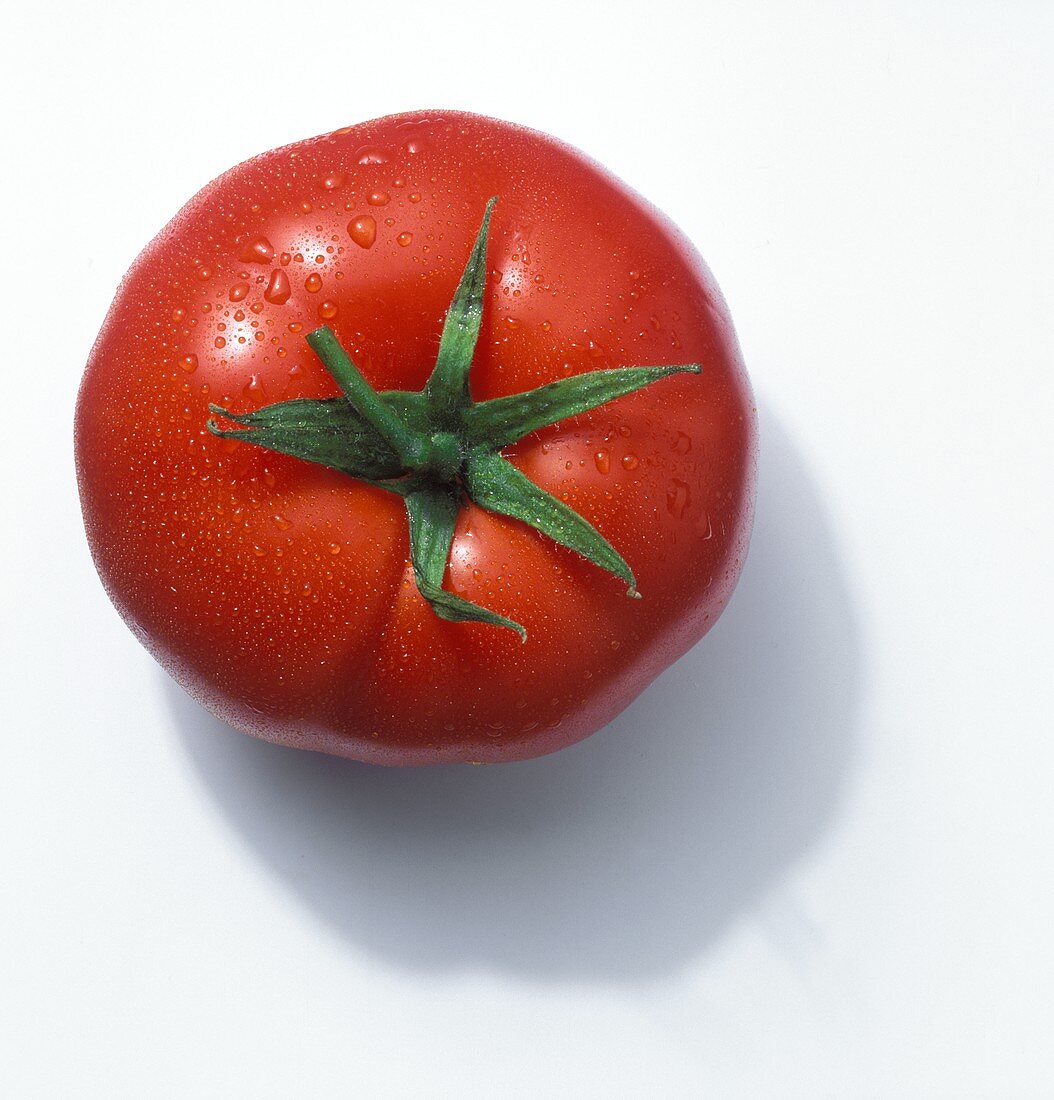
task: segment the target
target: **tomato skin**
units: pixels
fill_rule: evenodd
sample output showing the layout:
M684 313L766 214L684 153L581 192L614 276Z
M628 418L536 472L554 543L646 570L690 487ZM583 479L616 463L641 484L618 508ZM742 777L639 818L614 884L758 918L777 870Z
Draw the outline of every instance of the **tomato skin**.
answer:
M267 740L390 765L516 760L555 751L601 728L712 626L735 588L753 521L757 420L727 308L701 257L660 214L590 159L544 135L489 118L450 112L394 115L263 154L233 169L201 191L140 255L123 282L90 356L75 416L77 469L87 534L99 574L120 614L160 663L200 702L234 727ZM417 593L409 564L405 513L399 498L330 470L206 433L210 400L239 413L293 397L331 397L337 388L302 337L328 323L376 389L420 389L431 371L446 310L491 195L499 195L491 230L483 324L470 376L476 401L523 391L570 374L603 367L699 362L703 374L677 376L523 440L505 453L526 475L588 518L632 565L643 599L627 600L624 584L531 529L468 504L460 515L445 585L453 592L524 624L529 641L487 625L443 622Z

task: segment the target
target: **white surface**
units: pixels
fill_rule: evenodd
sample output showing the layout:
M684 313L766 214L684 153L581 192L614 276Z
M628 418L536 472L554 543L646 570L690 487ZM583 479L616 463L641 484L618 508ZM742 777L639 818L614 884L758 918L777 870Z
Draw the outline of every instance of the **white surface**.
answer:
M4 125L2 535L4 752L0 778L0 1094L9 1097L1045 1097L1054 1094L1051 405L1054 368L1053 10L1048 3L445 5L314 3L7 6L0 64ZM757 533L743 584L719 628L602 735L555 758L500 768L390 774L278 750L223 730L169 685L113 613L93 572L80 528L71 457L71 410L82 365L118 280L138 250L201 184L251 153L365 118L419 106L463 107L527 123L579 144L667 211L702 248L731 304L763 413L763 456Z

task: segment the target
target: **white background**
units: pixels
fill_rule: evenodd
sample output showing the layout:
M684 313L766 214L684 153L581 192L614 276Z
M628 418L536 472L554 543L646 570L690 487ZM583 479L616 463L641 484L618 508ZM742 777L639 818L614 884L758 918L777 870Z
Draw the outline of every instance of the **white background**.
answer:
M1054 1094L1054 865L1051 450L1054 361L1054 9L1049 3L359 4L4 4L0 62L3 126L0 398L3 734L0 767L0 1093L7 1097L1048 1097ZM542 761L494 768L383 772L259 744L226 730L180 695L125 630L96 580L82 535L72 466L71 415L81 368L119 279L135 254L193 192L229 165L267 148L391 111L436 106L476 110L535 126L581 146L665 210L702 249L730 301L762 411L763 446L758 521L749 564L732 606L712 635L592 741Z

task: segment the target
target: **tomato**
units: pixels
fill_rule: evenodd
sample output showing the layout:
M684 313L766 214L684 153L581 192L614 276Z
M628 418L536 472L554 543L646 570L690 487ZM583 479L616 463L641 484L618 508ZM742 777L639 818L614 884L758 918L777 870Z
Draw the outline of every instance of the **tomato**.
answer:
M98 571L119 613L160 664L206 708L244 732L275 742L390 765L517 760L557 750L600 729L712 626L732 593L745 557L752 518L756 459L755 410L729 315L703 260L668 221L598 165L548 136L493 119L441 111L390 116L266 153L227 172L197 195L139 256L119 290L88 361L75 416L77 469L87 536ZM619 388L613 368L677 367L640 378ZM589 407L586 375L608 395Z

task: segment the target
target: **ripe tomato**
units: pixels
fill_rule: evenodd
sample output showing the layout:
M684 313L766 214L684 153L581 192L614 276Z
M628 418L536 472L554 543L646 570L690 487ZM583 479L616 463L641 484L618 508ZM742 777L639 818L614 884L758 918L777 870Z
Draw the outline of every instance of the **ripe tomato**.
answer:
M534 131L473 115L439 112L390 116L263 154L229 171L198 194L142 253L121 285L89 359L75 417L78 477L89 544L107 592L134 633L180 684L227 723L263 739L384 764L507 761L553 752L601 728L711 627L732 593L750 538L755 474L755 413L726 305L699 255L658 212L582 154ZM701 373L654 372L646 388L614 387L613 367L701 365ZM589 371L607 388L602 402L573 402ZM507 398L552 383L527 413Z

